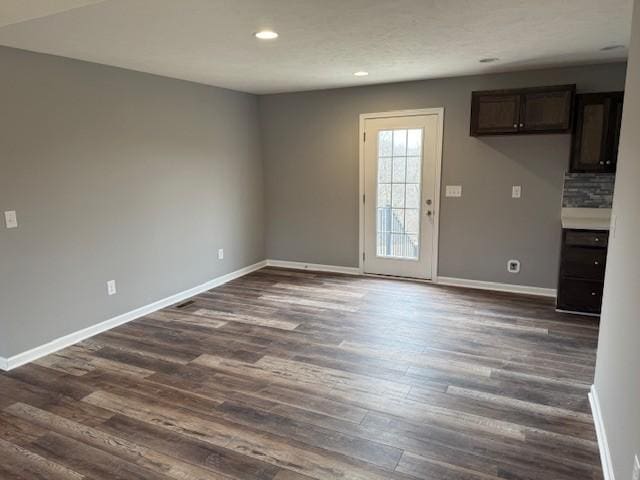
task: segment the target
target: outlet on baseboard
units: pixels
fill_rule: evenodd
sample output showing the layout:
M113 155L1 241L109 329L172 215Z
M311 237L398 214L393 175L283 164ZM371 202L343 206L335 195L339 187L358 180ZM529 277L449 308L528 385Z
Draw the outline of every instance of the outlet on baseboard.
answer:
M109 296L114 295L117 293L115 280L111 280L107 282L107 292Z
M640 460L638 456L639 455L635 455L633 472L632 479L633 480L640 480Z
M507 268L508 272L513 273L519 273L520 271L520 262L519 260L511 259L513 260L509 260L507 264Z
M218 258L219 260L223 260L224 258L224 249L220 248L222 249L218 249Z

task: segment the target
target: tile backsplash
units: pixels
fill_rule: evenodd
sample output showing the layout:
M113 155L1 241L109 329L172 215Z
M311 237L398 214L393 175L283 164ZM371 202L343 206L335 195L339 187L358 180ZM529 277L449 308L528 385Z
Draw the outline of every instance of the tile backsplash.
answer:
M562 207L577 208L611 208L612 204L615 179L615 174L589 173L565 173L562 203Z

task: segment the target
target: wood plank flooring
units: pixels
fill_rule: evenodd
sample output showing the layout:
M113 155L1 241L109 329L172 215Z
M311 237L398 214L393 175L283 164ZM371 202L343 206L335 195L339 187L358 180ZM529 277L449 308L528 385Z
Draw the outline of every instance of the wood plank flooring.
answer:
M603 479L587 394L593 377L598 331L597 320L556 313L549 299L440 287L416 282L266 268L177 305L122 326L0 376L0 479L306 480L310 479L397 480L540 480Z

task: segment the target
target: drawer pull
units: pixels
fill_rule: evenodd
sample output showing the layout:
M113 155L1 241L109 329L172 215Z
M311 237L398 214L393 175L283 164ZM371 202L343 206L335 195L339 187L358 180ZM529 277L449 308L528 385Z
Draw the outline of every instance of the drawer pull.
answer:
M598 294L596 292L592 292L591 294L592 296L596 296Z
M599 238L597 237L596 236L594 240L596 241L594 242L599 242Z
M599 261L594 261L594 265L599 265Z

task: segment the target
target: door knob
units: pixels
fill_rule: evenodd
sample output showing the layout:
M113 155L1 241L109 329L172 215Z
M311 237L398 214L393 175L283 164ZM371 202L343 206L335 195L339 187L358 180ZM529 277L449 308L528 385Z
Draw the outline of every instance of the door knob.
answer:
M426 211L427 216L431 216L432 215L432 211L431 210L427 210L427 213Z

